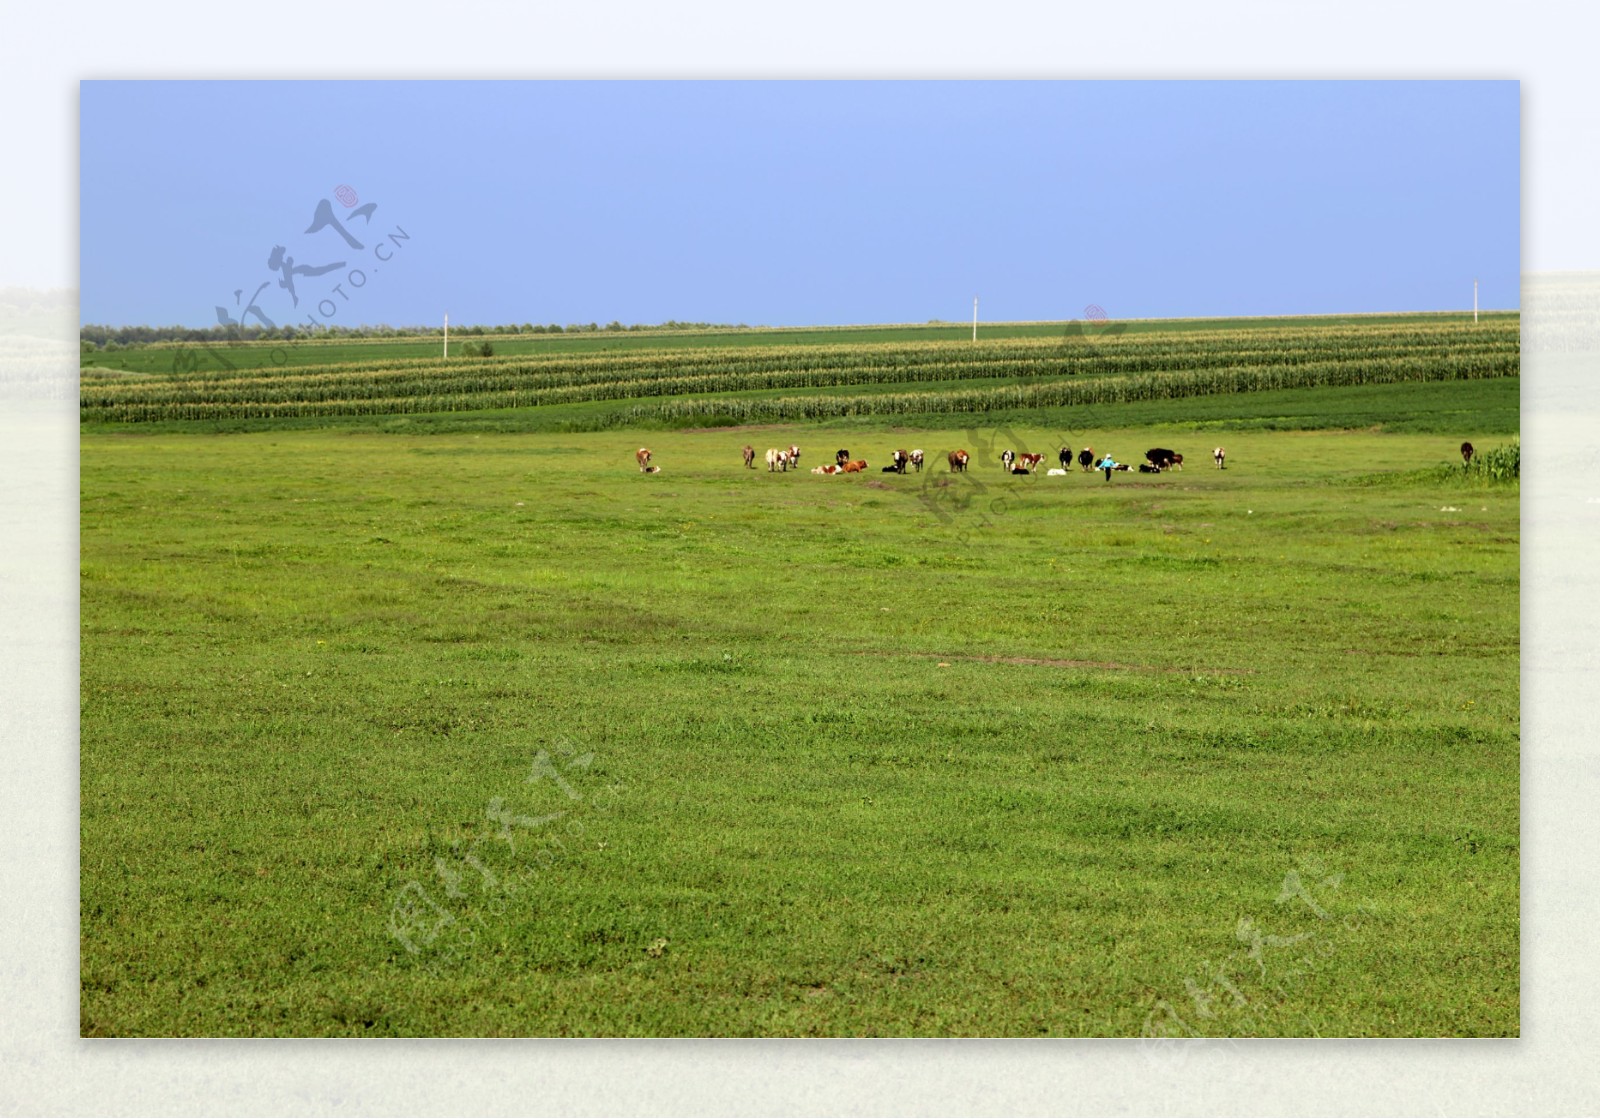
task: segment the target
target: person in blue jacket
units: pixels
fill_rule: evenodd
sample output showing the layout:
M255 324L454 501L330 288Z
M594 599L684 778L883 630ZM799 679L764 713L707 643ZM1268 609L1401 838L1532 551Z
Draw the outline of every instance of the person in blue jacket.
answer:
M1105 478L1108 483L1111 479L1111 475L1114 468L1118 465L1109 453L1096 465L1105 472Z

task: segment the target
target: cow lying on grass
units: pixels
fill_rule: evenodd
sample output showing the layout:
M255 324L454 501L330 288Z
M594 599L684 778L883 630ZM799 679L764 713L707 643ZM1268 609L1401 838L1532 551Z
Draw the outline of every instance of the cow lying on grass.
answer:
M868 465L865 460L856 460L845 463L842 469L846 473L858 473L864 471Z

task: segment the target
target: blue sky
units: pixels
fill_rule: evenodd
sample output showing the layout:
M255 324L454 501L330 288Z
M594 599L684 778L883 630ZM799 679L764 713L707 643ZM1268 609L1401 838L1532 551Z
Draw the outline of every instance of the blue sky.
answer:
M1475 277L1486 309L1519 305L1520 90L1517 82L527 82L84 82L81 88L81 313L83 322L214 325L218 304L236 314L263 282L256 306L276 323L437 323L447 310L453 323L718 321L779 325L967 320L976 294L985 320L1079 318L1094 303L1114 318L1470 308ZM296 307L267 261L278 245L302 268L342 265L322 275L295 274ZM324 198L360 250L330 227L307 233Z

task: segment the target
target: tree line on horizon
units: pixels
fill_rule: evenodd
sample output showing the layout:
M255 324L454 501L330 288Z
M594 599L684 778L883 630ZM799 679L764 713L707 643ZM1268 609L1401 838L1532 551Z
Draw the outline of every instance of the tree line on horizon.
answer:
M177 325L168 326L87 324L80 328L80 347L83 352L138 348L149 345L182 342L194 343L296 341L313 338L366 339L393 339L441 337L443 326L393 326L382 324L351 327L335 325L313 329L287 324L273 329L258 325L199 328ZM651 331L728 330L750 329L749 325L669 320L659 324L623 324L616 320L606 324L549 324L451 325L451 335L479 337L493 335L546 334L574 334Z

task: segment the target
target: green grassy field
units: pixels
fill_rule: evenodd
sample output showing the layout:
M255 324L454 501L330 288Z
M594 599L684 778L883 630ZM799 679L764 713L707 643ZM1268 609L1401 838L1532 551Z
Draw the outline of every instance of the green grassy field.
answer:
M274 424L86 426L82 442L81 1025L84 1035L1516 1035L1519 1027L1519 490L1415 473L1516 433L1516 377L1492 380L1300 390L973 417L871 417L761 429L569 432L541 409ZM1189 469L1157 476L1008 477L993 459L1002 445L1053 452L1064 428L1129 462L1157 443L1185 452ZM738 449L801 444L807 468L847 446L875 469L848 479L743 470ZM922 476L876 472L897 445L929 451ZM941 453L960 445L976 455L969 476L949 476ZM662 474L639 475L631 452L649 443ZM1215 443L1228 447L1229 470L1209 466Z

